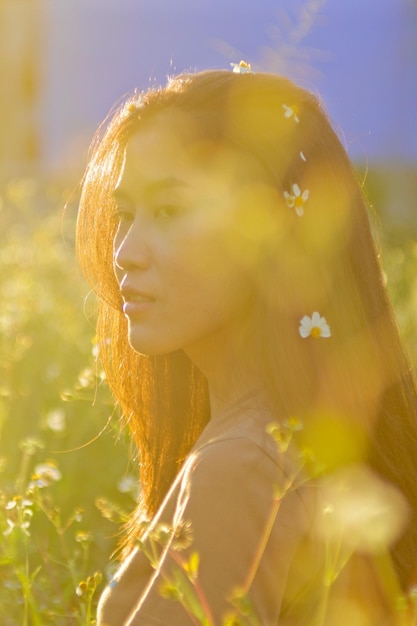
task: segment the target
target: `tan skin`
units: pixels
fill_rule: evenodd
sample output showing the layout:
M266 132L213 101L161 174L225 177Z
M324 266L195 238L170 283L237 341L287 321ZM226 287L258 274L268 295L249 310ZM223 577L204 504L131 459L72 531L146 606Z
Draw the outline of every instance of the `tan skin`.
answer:
M260 246L251 237L251 225L242 228L248 207L241 205L240 199L247 190L246 177L260 166L230 148L226 148L203 164L181 140L181 133L174 129L169 117L165 113L129 141L123 172L115 192L119 228L114 242L116 275L124 297L124 310L129 323L129 342L136 351L148 354L160 354L183 349L209 380L213 416L258 383L251 367L251 343L255 334L252 322L253 285L251 274L260 270ZM138 291L147 296L138 303Z

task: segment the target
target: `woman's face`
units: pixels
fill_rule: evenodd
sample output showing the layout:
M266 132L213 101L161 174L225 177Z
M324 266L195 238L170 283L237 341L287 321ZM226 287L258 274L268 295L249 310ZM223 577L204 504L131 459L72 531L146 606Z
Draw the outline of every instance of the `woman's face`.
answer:
M190 354L194 349L207 348L248 326L254 298L254 278L261 265L261 251L267 235L271 233L273 214L273 192L263 180L257 163L229 148L208 154L206 146L186 142L180 127L166 113L160 115L128 143L123 171L115 191L119 226L114 242L114 267L123 298L123 310L128 320L130 344L136 351L147 354L162 354L182 349Z

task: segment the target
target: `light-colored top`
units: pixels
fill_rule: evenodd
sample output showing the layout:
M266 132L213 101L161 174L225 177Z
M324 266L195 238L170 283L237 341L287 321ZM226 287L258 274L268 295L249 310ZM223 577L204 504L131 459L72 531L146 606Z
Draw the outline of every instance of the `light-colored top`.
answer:
M317 596L313 588L322 585L323 574L321 557L310 537L314 503L314 487L300 481L299 468L289 453L282 453L265 428L272 418L264 413L240 407L225 413L222 418L209 422L186 461L152 524L152 528L163 522L177 529L187 522L191 522L192 544L178 552L174 547L160 549L161 557L157 567L153 568L143 550L136 549L121 566L114 579L103 593L98 610L98 626L185 626L202 623L191 616L180 602L161 596L161 587L165 581L173 581L184 568L178 562L187 563L194 552L199 555L198 572L194 589L211 612L212 625L221 626L226 615L234 611L229 599L236 589L244 588L253 611L262 626L295 625L305 624L316 610ZM307 621L300 621L301 613Z

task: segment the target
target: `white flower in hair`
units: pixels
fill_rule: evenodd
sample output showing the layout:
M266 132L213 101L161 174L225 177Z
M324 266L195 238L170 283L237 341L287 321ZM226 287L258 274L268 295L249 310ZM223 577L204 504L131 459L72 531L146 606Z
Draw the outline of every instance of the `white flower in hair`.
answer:
M282 106L284 110L284 117L291 119L296 123L299 123L298 110L298 106L294 105L289 106L285 104L282 105Z
M285 191L284 195L288 208L294 208L297 215L301 217L304 213L304 203L308 200L309 196L309 190L307 189L302 192L297 184L293 184L292 187L291 193Z
M302 338L307 338L310 336L314 338L327 338L331 337L331 333L330 328L325 318L321 316L318 312L313 312L312 316L310 317L306 315L301 319L299 328L299 332Z
M251 65L242 60L238 63L240 64L230 63L233 68L233 72L236 73L240 73L242 74L251 72Z
M126 104L125 111L128 115L139 112L143 105L142 101L139 94L135 94L135 98L131 100Z

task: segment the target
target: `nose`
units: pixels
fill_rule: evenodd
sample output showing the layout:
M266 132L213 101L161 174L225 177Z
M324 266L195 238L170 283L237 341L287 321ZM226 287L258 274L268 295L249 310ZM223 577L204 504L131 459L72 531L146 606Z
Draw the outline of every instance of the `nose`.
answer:
M148 240L146 236L146 231L143 224L141 224L139 219L136 218L126 226L120 225L114 240L114 264L116 269L127 271L133 269L146 269L150 263L150 250Z

